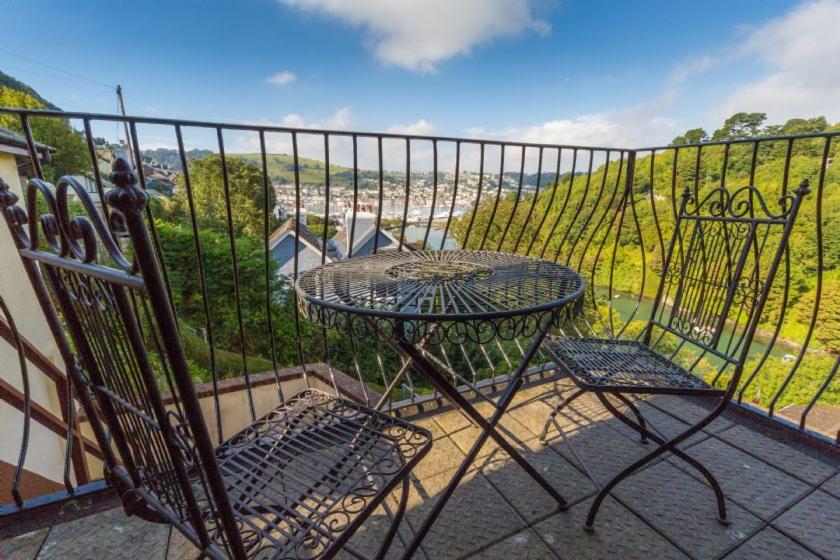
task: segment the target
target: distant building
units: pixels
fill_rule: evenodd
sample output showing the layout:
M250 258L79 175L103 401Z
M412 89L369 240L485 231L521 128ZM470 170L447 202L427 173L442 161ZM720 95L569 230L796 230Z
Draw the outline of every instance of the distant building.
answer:
M343 227L328 243L328 254L335 260L343 260L350 256L359 257L372 254L375 247L378 251L397 250L400 242L383 228L376 229L376 215L373 211L373 207L369 205L359 205L355 215L355 228L353 224L353 212L352 207L345 207L344 214ZM353 244L352 253L350 249L350 242L351 232Z
M359 205L355 218L355 228L353 228L353 216L352 207L345 206L342 228L327 242L324 262L331 262L350 258L349 237L353 229L353 246L352 257L359 257L373 254L375 246L378 252L398 250L399 241L392 235L383 229L376 229L376 216L371 205ZM279 266L279 274L287 278L292 278L294 273L295 238L296 232L294 213L277 208L274 214L280 218L286 217L284 223L269 237L269 249L271 257ZM298 255L298 273L304 272L320 265L322 261L322 239L307 228L307 212L305 208L300 208L300 242L297 249Z
M300 240L297 245L298 261L298 273L303 272L320 265L322 259L321 240L307 228L307 211L302 208L300 212L300 227L296 229L296 223L294 215L288 217L282 225L269 237L268 246L271 257L279 266L278 274L286 278L292 278L294 273L294 260L297 232L299 228ZM325 258L325 262L332 262L332 258L328 254Z

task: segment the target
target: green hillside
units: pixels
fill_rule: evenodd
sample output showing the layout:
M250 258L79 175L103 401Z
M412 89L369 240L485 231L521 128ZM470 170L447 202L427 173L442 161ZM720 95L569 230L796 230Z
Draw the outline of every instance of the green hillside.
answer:
M61 110L61 109L44 98L30 86L0 71L0 87L6 87L16 91L24 93L30 96L43 106L43 108L54 110Z
M268 175L274 182L294 183L294 159L292 155L284 154L267 154ZM300 182L305 185L319 185L324 183L325 173L325 163L321 161L307 158L299 158ZM352 168L330 164L330 176L331 184L338 185L353 185L353 172ZM262 166L261 155L257 153L243 153L239 154L228 154L232 157L237 157L261 167ZM378 181L379 173L375 170L365 170L359 169L358 178L360 182ZM404 173L385 171L382 178L386 181L395 182L404 182Z

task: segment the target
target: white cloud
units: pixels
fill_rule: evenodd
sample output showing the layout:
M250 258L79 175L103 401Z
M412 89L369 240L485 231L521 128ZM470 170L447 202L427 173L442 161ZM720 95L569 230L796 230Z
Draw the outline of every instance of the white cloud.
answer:
M830 120L840 120L840 106L837 102L837 96L840 91L840 34L840 2L833 0L824 0L802 4L784 15L753 30L736 50L736 57L753 57L769 70L761 79L736 87L713 114L718 120L738 111L755 111L766 112L771 122L780 122L792 117L809 117L823 115Z
M338 109L330 116L325 119L311 120L307 119L299 114L294 113L283 116L279 122L274 122L266 120L259 123L260 124L294 128L309 129L316 129L339 130L347 129L352 121L352 114L349 107L344 107Z
M500 37L510 37L526 32L545 34L550 30L548 23L533 17L532 8L533 0L332 0L278 0L284 4L313 13L327 15L362 29L378 60L385 64L422 72L434 72L437 64L454 56L469 54L474 47Z
M677 64L673 69L668 79L668 83L673 86L680 85L688 79L701 74L714 67L719 62L718 58L710 55L702 55L704 56L692 57L685 59Z
M299 114L293 113L282 116L278 121L266 118L249 124L299 129L303 131L307 129L334 130L347 130L353 122L351 108L344 107L337 110L332 114L324 118L309 119ZM303 133L298 135L298 144L299 154L304 157L316 157L323 160L323 136ZM265 137L266 149L267 153L292 153L291 135L284 133L266 132ZM253 133L232 133L231 152L256 152L260 150L259 137Z
M626 109L608 113L597 113L582 115L571 118L551 120L540 124L518 127L511 127L499 132L489 132L477 126L467 131L470 136L503 138L507 140L547 144L632 148L666 142L674 136L677 129L676 122L663 114L676 101L676 94L669 91L648 102Z
M283 87L292 83L297 80L297 76L292 72L287 70L283 70L285 71L278 72L267 78L264 80L268 83L279 87Z
M425 136L433 136L438 130L436 125L423 119L421 119L413 123L403 125L401 124L396 124L389 127L387 132L399 134Z

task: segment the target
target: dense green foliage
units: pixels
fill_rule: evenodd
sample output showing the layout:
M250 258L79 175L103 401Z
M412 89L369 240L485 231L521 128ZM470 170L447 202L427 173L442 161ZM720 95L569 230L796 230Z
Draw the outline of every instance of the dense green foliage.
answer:
M779 276L790 276L786 301L782 279L774 284L760 328L767 337L783 315L780 337L802 345L808 333L814 308L818 276L824 278L822 298L810 347L835 352L840 351L840 324L837 303L829 294L837 292L840 268L840 171L832 163L840 151L840 141L829 144L829 165L823 170L821 164L827 141L823 138L803 138L788 145L787 140L683 148L679 146L708 138L704 130L695 128L674 139L674 149L638 153L631 193L625 196L627 158L596 162L592 173L587 175L588 155L579 152L576 167L542 189L538 197L526 196L516 204L516 193L508 192L498 200L488 196L477 208L454 224L453 233L465 247L514 250L558 260L581 270L592 286L653 297L658 284L664 249L673 229L674 208L686 186L702 195L722 183L733 189L752 183L761 189L771 210L780 210L777 202L786 187L788 193L807 178L814 192L806 199L790 241L791 253ZM792 119L782 125L763 126L766 117L760 113L734 114L713 136L717 139L741 138L755 133L769 135L813 133L829 130L824 118ZM779 403L802 402L803 395L814 396L815 386L829 373L832 359L816 351L807 353ZM773 357L765 363L745 396L769 399L780 386L791 365ZM840 402L837 389L830 389L819 402ZM822 267L818 261L818 240L823 242ZM792 154L787 169L785 164L788 148ZM470 221L474 221L469 238L465 238ZM822 173L825 183L818 193Z
M53 110L60 110L60 108L45 99L36 91L32 87L1 71L0 72L0 87L21 92L35 99L43 108Z
M221 157L215 153L189 162L190 183L196 218L202 226L219 229L231 228L235 236L244 236L261 239L265 226L266 205L274 200L273 187L269 184L267 192L261 171L255 166L237 158L229 157L225 159L228 182L225 186ZM178 178L176 192L167 208L171 219L183 220L189 217L190 211L185 177L182 173ZM269 211L268 219L270 232L280 224Z
M45 179L53 181L66 174L75 175L87 172L90 168L90 158L84 138L80 133L74 130L66 120L50 117L34 117L29 120L33 136L36 141L56 148L49 162L42 165ZM40 109L45 107L44 103L28 93L0 85L0 106ZM22 133L21 121L14 115L2 114L0 118L0 125L16 132Z

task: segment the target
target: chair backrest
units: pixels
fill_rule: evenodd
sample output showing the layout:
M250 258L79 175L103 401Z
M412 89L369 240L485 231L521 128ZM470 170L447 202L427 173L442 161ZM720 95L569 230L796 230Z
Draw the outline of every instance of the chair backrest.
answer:
M809 192L807 179L791 194L781 198L778 212L771 211L759 190L752 185L731 190L719 186L699 198L688 187L684 191L669 247L664 258L662 275L651 315L644 334L646 343L650 344L654 328L676 337L680 345L688 343L723 361L724 367L735 366L732 382L736 383L748 354L754 334L803 198Z
M67 365L80 401L105 453L107 477L120 494L127 512L155 521L173 523L213 557L245 558L245 553L192 382L178 334L178 328L145 221L148 194L138 186L136 176L127 160L117 159L110 178L115 186L105 196L111 223L107 223L83 186L72 177L63 177L54 187L36 179L29 181L26 194L26 210L17 205L17 196L4 184L0 185L0 206L37 293L43 294L41 304L46 314L59 318L71 337L75 363ZM71 216L69 196L76 195L86 215ZM121 244L130 243L130 252L121 250Z

